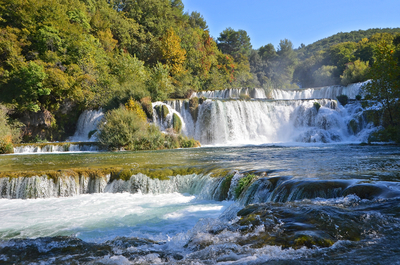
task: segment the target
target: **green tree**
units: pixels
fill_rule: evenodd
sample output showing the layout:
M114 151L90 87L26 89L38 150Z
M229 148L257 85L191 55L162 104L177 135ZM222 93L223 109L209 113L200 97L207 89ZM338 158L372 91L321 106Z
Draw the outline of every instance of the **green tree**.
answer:
M10 80L6 86L4 90L4 101L8 103L15 104L19 111L24 111L26 110L35 112L39 111L41 107L46 108L46 106L44 105L41 97L44 96L49 95L51 91L50 89L43 86L45 78L47 77L43 66L39 65L32 61L26 65L15 71L10 74Z
M252 46L250 42L250 37L248 36L246 31L242 30L235 31L235 30L229 27L219 34L218 40L217 44L219 49L224 53L228 54L234 57L234 58L238 58L240 54L244 55L248 57L250 55Z
M157 63L157 65L152 68L150 72L150 77L148 81L147 82L147 86L153 100L155 101L159 101L166 100L169 96L174 90L169 73L169 71L168 66Z
M313 85L316 86L328 86L333 85L337 83L337 79L336 77L337 67L335 66L324 65L312 73L312 75L314 80Z
M203 16L199 13L195 11L191 13L189 17L189 24L190 24L192 28L194 28L198 27L204 30L208 30L208 27L206 21L205 21Z
M347 68L344 70L343 75L339 76L341 77L341 83L346 86L347 85L351 83L361 82L365 80L366 80L366 76L368 71L369 66L369 62L365 62L358 60L355 61L347 64Z
M395 135L391 136L392 140L396 140L399 141L400 128L399 124L400 110L397 100L400 96L400 68L394 54L395 48L393 44L389 44L383 40L376 46L375 53L375 62L371 67L369 74L371 81L364 85L363 89L372 99L376 100L382 104L384 113L387 113L387 118L383 125L390 130L394 130Z
M293 45L291 41L286 39L280 41L280 43L276 53L277 55L273 61L272 70L272 74L271 78L276 87L283 87L285 88L296 87L296 85L292 84L294 70L297 63L297 55L293 49Z
M327 56L329 61L329 63L327 64L336 66L338 69L338 73L343 73L346 67L346 64L355 61L355 57L354 52L356 51L357 47L357 43L353 42L345 42L343 43L337 44L330 47L327 52Z

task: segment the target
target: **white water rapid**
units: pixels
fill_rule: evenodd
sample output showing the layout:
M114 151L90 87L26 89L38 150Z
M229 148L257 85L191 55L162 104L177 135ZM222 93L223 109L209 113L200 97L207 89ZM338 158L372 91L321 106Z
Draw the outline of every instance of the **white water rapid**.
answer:
M199 200L196 196L176 193L160 194L124 193L110 194L102 194L82 195L65 198L52 198L32 200L3 200L0 206L1 217L0 239L8 238L17 235L30 238L56 236L76 236L88 242L94 242L101 243L119 237L140 237L152 240L168 240L172 236L184 233L195 225L200 218L217 218L221 213L231 202L222 202ZM45 223L42 218L47 219Z

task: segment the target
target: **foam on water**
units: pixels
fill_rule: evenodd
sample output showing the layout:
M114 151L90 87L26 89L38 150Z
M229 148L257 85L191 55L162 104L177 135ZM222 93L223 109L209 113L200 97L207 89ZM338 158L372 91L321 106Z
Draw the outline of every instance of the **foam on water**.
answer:
M168 238L191 229L200 218L212 217L216 218L231 203L201 200L194 196L175 193L153 195L153 194L107 193L103 194L81 195L75 197L39 199L16 200L0 199L0 239L21 238L30 238L56 236L69 236L74 235L88 242L103 242L119 237L144 237L159 240L168 240Z

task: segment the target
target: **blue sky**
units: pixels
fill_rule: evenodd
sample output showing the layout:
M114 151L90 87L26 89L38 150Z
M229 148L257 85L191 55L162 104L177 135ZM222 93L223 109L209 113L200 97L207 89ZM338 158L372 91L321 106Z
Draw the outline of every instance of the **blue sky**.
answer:
M253 48L257 49L261 46L271 43L276 47L281 39L290 39L296 49L302 42L306 45L340 32L349 32L354 30L374 28L391 28L400 27L400 0L301 0L241 0L182 0L187 12L197 11L202 14L208 25L212 37L217 38L224 29L231 27L236 30L242 29L246 31L250 37Z

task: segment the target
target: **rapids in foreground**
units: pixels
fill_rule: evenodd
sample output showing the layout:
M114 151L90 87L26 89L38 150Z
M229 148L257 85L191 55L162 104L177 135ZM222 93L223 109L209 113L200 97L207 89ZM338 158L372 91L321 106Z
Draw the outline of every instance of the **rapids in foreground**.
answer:
M400 259L400 149L396 145L366 146L343 144L309 144L305 145L270 145L235 147L221 147L145 152L12 155L0 157L0 166L3 172L0 184L0 262L12 264L68 263L77 264L320 264L395 264ZM77 168L111 166L118 163L126 166L132 174L118 177L101 170L87 173L72 173ZM39 171L55 169L61 170L59 175L22 173L12 176L15 172L31 168Z

